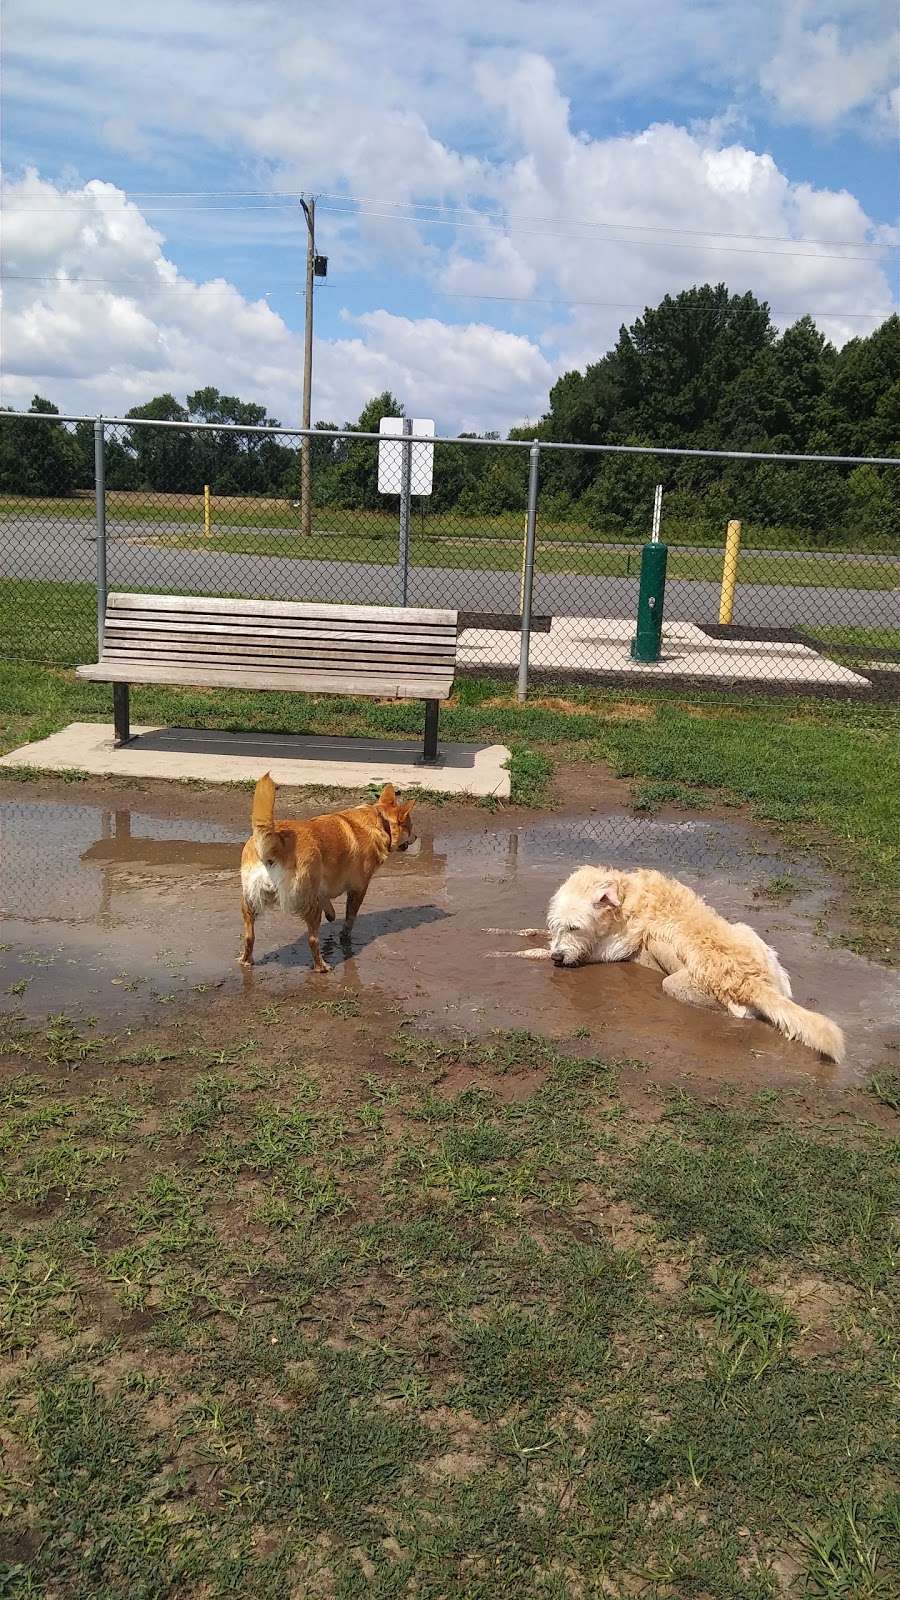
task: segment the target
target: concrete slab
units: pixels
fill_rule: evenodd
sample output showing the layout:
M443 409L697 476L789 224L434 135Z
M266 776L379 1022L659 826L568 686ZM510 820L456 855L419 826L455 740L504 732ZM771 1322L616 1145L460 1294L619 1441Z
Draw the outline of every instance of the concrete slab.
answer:
M400 791L415 786L431 792L509 798L508 748L459 743L441 743L439 765L423 765L413 742L250 732L240 733L169 727L134 726L131 743L117 750L114 746L112 725L75 722L46 739L28 744L0 758L0 767L34 767L55 771L78 769L93 775L135 778L192 779L215 783L257 779L267 769L278 784L355 788L391 781Z
M763 682L785 686L835 686L867 688L866 677L821 655L808 646L794 643L712 639L692 622L664 623L662 656L657 664L634 662L629 652L636 625L630 619L555 616L548 633L532 634L530 644L531 669L653 677L690 677L701 683ZM466 629L458 641L458 661L468 669L518 666L520 635L511 631Z

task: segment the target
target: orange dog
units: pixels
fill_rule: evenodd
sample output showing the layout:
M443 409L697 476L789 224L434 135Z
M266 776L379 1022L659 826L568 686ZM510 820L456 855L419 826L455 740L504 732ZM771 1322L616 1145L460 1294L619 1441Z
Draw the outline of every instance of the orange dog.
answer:
M244 937L241 965L252 966L256 916L277 902L284 911L294 911L305 919L314 968L320 973L330 970L319 949L318 935L322 914L331 922L336 917L332 899L346 892L346 912L341 938L347 940L373 874L394 849L405 851L414 838L409 818L415 801L399 805L392 784L384 787L378 801L304 821L274 822L276 786L268 773L256 783L251 814L253 832L242 852L241 870Z

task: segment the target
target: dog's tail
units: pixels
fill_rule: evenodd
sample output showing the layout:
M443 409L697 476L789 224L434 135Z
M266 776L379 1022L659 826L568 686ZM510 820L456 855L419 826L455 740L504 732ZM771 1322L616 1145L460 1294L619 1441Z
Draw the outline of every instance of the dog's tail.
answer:
M753 998L754 1009L788 1038L798 1040L813 1050L839 1063L843 1061L845 1054L845 1039L841 1028L825 1015L803 1008L781 993L772 985L761 985Z
M251 814L251 820L254 838L258 842L266 837L275 830L274 811L276 787L268 772L257 781L254 791Z

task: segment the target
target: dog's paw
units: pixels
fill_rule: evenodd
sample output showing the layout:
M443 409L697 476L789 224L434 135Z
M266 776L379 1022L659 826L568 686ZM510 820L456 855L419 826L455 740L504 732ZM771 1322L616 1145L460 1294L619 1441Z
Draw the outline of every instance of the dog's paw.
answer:
M483 933L499 936L520 937L534 938L539 937L546 937L546 929L533 927L515 929L491 927L482 929Z
M487 958L492 959L550 960L549 951L544 948L526 950L510 951L495 951L487 952Z

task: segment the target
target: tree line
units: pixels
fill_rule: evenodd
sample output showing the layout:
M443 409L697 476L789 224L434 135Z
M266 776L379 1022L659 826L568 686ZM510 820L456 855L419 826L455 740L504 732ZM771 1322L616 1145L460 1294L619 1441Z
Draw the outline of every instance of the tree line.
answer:
M562 375L550 391L548 409L537 424L512 429L507 437L577 444L655 444L764 452L900 456L900 317L891 316L872 333L835 350L807 315L779 334L766 304L751 294L734 295L722 285L697 287L666 298L620 332L615 346L597 362ZM719 459L605 455L575 450L543 453L541 465L541 514L546 519L576 521L606 532L645 533L654 484L665 485L666 529L719 530L729 515L837 543L847 536L900 539L900 469L723 461ZM110 489L197 494L208 483L214 494L297 498L299 479L298 449L277 435L122 427L107 429L106 480ZM0 428L0 492L32 496L65 495L93 485L93 424L41 425L9 419ZM472 448L461 442L438 447L430 511L485 517L524 510L527 472L526 452ZM369 441L327 437L335 423L320 422L312 446L313 491L318 505L383 511L389 503L378 492L376 453ZM127 412L130 419L278 427L264 406L205 387L179 401L167 393ZM399 398L384 391L344 427L352 432L377 432L381 416L404 414ZM36 395L30 409L55 413L52 403Z

